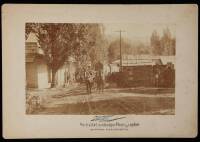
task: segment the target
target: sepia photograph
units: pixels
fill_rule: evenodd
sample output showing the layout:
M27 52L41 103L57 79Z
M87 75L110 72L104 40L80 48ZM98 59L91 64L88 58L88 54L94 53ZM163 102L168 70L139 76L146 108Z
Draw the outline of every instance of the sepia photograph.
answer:
M175 115L175 72L176 68L175 58L176 44L175 25L164 24L144 25L132 23L26 23L25 26L26 88L26 114L68 114L91 115L122 115L126 114L149 115Z
M158 138L173 138L178 137L183 138L195 138L198 133L198 75L198 5L192 4L163 4L127 5L121 4L117 5L73 4L4 4L2 8L2 60L3 66L2 70L3 92L2 96L3 126L3 138L8 139L31 138L145 138L149 137Z

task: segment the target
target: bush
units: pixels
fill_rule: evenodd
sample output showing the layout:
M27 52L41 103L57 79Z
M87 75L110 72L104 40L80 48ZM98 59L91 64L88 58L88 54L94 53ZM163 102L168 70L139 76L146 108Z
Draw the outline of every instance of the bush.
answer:
M39 96L34 95L30 94L27 94L26 97L26 112L27 114L35 112L33 111L40 108L41 108L42 98Z

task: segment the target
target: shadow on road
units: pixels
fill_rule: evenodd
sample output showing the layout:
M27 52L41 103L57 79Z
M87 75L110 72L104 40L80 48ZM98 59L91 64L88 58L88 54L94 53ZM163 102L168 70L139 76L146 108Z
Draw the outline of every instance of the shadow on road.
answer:
M173 88L137 88L131 89L132 88L128 89L125 89L117 90L117 92L122 93L130 93L145 94L153 94L151 95L156 94L170 94L175 93L175 89Z

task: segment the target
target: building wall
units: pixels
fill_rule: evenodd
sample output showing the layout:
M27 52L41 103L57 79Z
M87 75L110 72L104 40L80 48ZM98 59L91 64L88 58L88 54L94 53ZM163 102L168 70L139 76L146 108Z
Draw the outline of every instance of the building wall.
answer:
M70 81L73 82L77 81L75 79L76 65L74 62L71 62L69 65Z
M59 87L63 87L67 85L76 81L75 79L76 65L74 62L70 62L66 64L65 64L61 67L59 68L56 74L56 85Z
M50 83L48 81L48 67L46 63L42 60L37 60L37 71L38 85L39 90L40 89L45 88L49 88L50 87Z
M111 68L111 73L115 72L119 72L119 66L116 64L110 64Z
M103 66L103 70L104 76L106 76L110 73L110 69L109 64L108 66L107 64Z
M35 62L27 62L26 65L26 87L29 88L37 88L38 87L38 83L36 82L38 82L37 78L38 80L37 75L37 67Z
M51 71L48 67L47 63L45 61L42 56L41 57L37 57L32 60L33 61L26 62L26 87L29 88L39 88L37 89L50 88L51 86L52 77L52 73ZM64 65L60 68L58 70L55 77L55 82L57 87L63 87L67 85L76 81L75 75L76 69L76 64L73 62L69 62L69 63ZM69 74L69 76L67 79L67 74Z
M57 86L64 86L65 84L65 66L63 66L59 69L58 70L56 74L56 82Z

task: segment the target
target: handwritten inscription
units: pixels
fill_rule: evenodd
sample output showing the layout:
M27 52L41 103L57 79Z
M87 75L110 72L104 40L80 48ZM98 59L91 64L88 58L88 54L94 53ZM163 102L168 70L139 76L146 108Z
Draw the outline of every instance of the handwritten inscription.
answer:
M103 116L95 116L94 119L90 120L93 121L106 122L114 121L117 120L122 119L127 117L117 117L113 115L105 115Z

